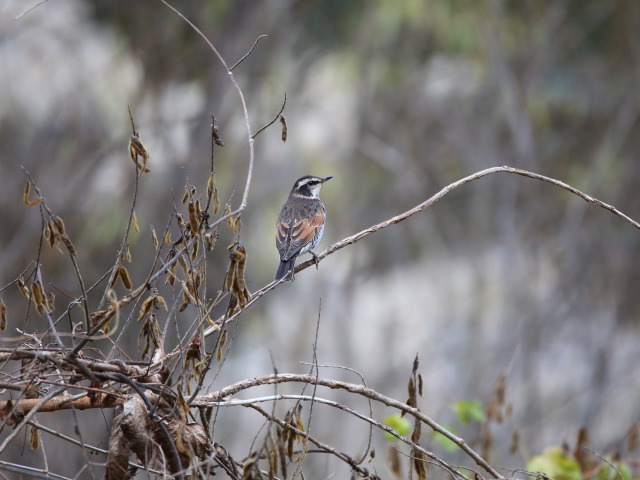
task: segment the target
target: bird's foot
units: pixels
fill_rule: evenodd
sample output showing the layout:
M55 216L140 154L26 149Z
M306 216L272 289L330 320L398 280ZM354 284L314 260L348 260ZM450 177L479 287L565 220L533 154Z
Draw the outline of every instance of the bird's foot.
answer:
M318 255L314 253L314 252L310 250L309 252L312 256L315 263L316 269L317 271L319 268L319 262Z

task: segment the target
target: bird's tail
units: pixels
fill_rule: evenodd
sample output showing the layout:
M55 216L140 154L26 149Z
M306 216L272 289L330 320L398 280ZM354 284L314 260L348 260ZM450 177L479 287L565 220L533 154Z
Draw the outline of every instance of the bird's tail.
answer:
M288 260L281 261L277 271L275 275L275 280L278 281L286 276L286 280L290 280L293 279L293 269L295 264L296 256Z

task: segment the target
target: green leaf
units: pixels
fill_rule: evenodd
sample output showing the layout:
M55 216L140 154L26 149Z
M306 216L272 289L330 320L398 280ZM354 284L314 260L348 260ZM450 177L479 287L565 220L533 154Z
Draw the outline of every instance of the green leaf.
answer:
M406 437L410 433L412 429L412 425L410 421L405 418L400 416L400 414L395 414L385 418L383 421L383 424L393 429L398 434ZM385 433L385 439L389 440L393 440L397 439L393 435L389 433Z
M461 423L466 424L470 423L471 421L482 422L486 421L486 416L483 405L478 400L466 401L461 400L453 404L452 408Z
M548 447L543 453L530 459L527 463L527 470L534 472L540 472L556 480L582 480L582 472L580 466L575 458L566 454L561 447Z
M432 436L437 443L448 452L454 452L459 448L457 444L450 439L439 432L432 432ZM446 425L442 425L446 430L455 435L457 431L453 427Z

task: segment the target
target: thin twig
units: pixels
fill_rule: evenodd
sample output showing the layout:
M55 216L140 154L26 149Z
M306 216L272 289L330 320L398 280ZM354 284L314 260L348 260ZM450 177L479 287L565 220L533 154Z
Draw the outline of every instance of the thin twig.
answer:
M241 204L238 210L238 213L244 210L247 204L249 191L251 183L254 163L254 140L252 137L248 111L244 95L235 78L231 70L222 56L212 43L194 24L175 8L165 0L159 0L169 8L180 18L186 23L204 40L217 57L220 62L224 67L231 82L237 91L241 102L247 132L249 147L249 163L246 182Z
M6 438L0 446L0 453L2 453L15 437L19 434L21 430L30 420L37 412L41 406L42 406L46 403L52 398L60 394L66 390L66 386L65 388L53 390L48 394L42 398L38 400L37 404L26 414L22 420Z
M253 45L249 51L242 57L231 67L230 66L230 70L233 70L247 58L253 51L261 39L266 37L269 36L265 34L261 34L255 41Z
M305 437L311 442L324 451L332 454L351 466L351 467L365 478L368 478L369 473L368 470L358 465L355 459L344 453L337 450L329 445L323 443L311 436L306 436L305 432L298 429L278 418L273 416L263 409L254 404L248 405L248 407L252 408L260 413L271 421L278 424L281 428L289 430L301 437Z
M616 473L619 478L619 480L625 480L618 468L605 457L603 456L591 449L586 446L583 446L584 449L595 455L610 466Z
M371 428L376 427L393 436L409 446L415 448L423 453L433 460L435 464L443 468L452 473L455 469L439 458L434 454L396 432L393 428L379 422L370 416L365 415L351 408L334 401L318 397L315 395L275 394L270 396L239 400L231 400L209 403L208 406L219 407L252 406L257 403L272 402L283 400L288 400L305 401L313 403L319 403L336 408L365 421L370 424ZM309 437L309 431L302 434L305 438ZM361 464L362 460L355 462Z
M265 130L276 122L281 116L284 110L286 105L287 98L286 91L284 94L284 100L280 110L276 116L267 124L259 129L256 133L252 135L252 139L255 139L261 132Z

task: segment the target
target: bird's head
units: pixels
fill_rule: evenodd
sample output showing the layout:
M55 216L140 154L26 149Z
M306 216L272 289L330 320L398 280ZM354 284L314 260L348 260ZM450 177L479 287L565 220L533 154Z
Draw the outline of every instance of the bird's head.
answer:
M295 195L310 198L318 198L321 187L323 183L332 178L332 176L320 177L310 175L306 175L297 180L295 183L291 193Z

